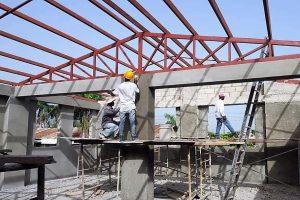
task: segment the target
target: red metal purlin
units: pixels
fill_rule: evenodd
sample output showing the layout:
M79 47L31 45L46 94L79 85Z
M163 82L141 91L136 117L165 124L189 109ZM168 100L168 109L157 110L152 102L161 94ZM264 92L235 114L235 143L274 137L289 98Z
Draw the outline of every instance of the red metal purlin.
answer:
M104 60L97 54L96 57L97 55L97 57L105 66L111 73L111 74L115 74L114 73L112 70ZM94 56L95 56L95 55L94 54Z
M86 48L91 50L95 50L95 48L73 37L48 25L22 13L17 11L12 12L13 15L20 17L20 18L25 20L40 27L58 35L64 38L73 42ZM1 3L0 4L0 8L6 11L9 11L11 8Z
M101 28L88 20L84 18L67 8L60 4L55 1L51 0L50 0L45 1L47 2L54 6L62 11L78 20L83 23L92 28L100 33L104 35L110 39L116 42L120 40L114 36ZM125 44L122 45L131 51L137 54L138 54L137 50L133 48L129 45ZM144 55L142 56L146 59L148 59L149 58Z
M130 3L134 6L146 17L154 24L164 33L170 33L158 20L154 17L145 9L136 1L134 0L129 0ZM181 48L185 47L178 41L179 40L174 39L173 38L173 42ZM192 53L190 51L186 50L186 53L191 57L192 57Z
M0 35L2 36L13 40L32 47L46 52L68 60L73 60L76 59L69 56L51 49L35 43L24 39L6 32L0 30ZM80 61L80 65L81 64L87 67L92 68L92 64L91 66L90 64ZM77 74L76 76L78 76Z
M88 76L92 78L93 76L83 69L78 65L75 63L74 64L77 68Z
M128 62L129 62L132 67L136 69L136 68L127 54L121 45L119 47L122 52L126 58Z
M33 0L27 0L25 1L19 5L11 9L0 16L0 20L1 19L13 12L27 4Z
M188 47L191 43L193 40L188 41L187 43L184 47L177 55L173 61L172 61L168 67L169 68L173 67L172 66L176 61Z
M166 4L172 11L177 17L186 27L193 35L200 35L197 32L191 25L188 21L183 15L177 8L170 0L164 0L164 1ZM199 41L200 43L207 52L210 53L212 52L210 48L208 46L204 41ZM217 61L215 62L220 62L220 61L216 55L213 55L213 58ZM192 57L191 54L190 56ZM181 48L183 48L182 46Z
M210 54L206 56L199 64L200 65L201 65L206 61L210 58L208 57L210 57L217 52L223 47L226 45L226 42L223 43L216 48L215 50L210 53L208 53Z
M14 74L26 77L33 77L33 75L28 73L23 72L16 70L11 69L3 67L0 66L0 71L4 71L5 72ZM44 81L48 81L48 79L42 77L38 77L38 79Z
M0 83L6 84L9 85L16 86L19 85L15 82L10 81L6 80L0 79Z
M269 9L269 5L268 0L263 0L263 4L265 17L266 24L268 35L268 39L271 40L273 39L272 35L271 22ZM268 56L273 56L274 54L274 49L271 43L270 43L268 47Z
M258 47L252 50L245 54L234 60L235 61L241 60L250 55L265 47L267 44L263 44Z
M48 65L44 64L34 61L14 55L4 52L0 51L0 55L6 57L16 60L30 64L46 69L51 69L52 67ZM68 72L64 70L59 70L57 71L63 74L68 75L69 75L69 72ZM84 77L78 75L74 75L79 79L84 78Z
M216 0L209 0L209 2L215 13L223 28L229 38L233 37L233 35L229 27L226 22L226 21L221 12L216 2L214 1ZM232 43L239 57L243 56L242 55L241 51L236 43Z
M130 36L123 39L117 42L115 42L111 44L101 48L97 50L95 50L95 52L88 53L73 60L60 65L49 70L41 73L23 81L18 84L25 84L33 81L34 80L44 76L44 75L53 73L53 72L61 69L73 64L91 57L93 55L102 53L107 50L108 50L117 46L117 44L121 44L123 43L131 40L134 39L139 36L139 34L135 34L135 35ZM116 59L109 55L104 55L103 53L103 55L115 60L116 63ZM106 73L108 72L98 68L96 69L103 73L105 72ZM124 63L125 65L127 64L125 63ZM91 68L93 68L92 66ZM109 76L109 73L108 74Z
M163 37L155 48L149 59L145 65L144 67L144 71L147 69L148 65L152 60L152 59L156 53L157 51L160 47L164 41L164 39Z
M112 0L104 0L104 2L119 13L129 21L136 26L142 31L145 32L149 32L145 27L138 22L132 17L122 9L111 1ZM144 36L144 40L153 47L154 47L155 49L156 45L145 37ZM120 19L121 18L115 17L115 15L111 12L107 13L116 20L119 21ZM177 54L172 49L168 47L168 50L171 54L175 56ZM183 62L185 65L190 66L190 64L183 59L181 57L179 60ZM159 48L158 51L159 51L163 54L164 54L164 50ZM160 41L156 39L158 38L153 38L158 44L159 42ZM182 67L184 66L182 64L177 62L178 65ZM170 55L168 55L168 58L172 59L174 58ZM90 1L97 2L98 4L100 3L94 0L92 0ZM153 61L152 64L154 64L157 62ZM134 31L135 33L138 31Z

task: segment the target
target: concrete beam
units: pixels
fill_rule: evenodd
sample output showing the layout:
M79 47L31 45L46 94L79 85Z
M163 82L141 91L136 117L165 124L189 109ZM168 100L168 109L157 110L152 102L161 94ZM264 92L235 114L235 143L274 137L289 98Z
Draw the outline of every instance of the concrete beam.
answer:
M1 84L0 85L0 95L5 96L9 96L13 94L14 94L14 87L12 86Z
M63 105L75 107L85 108L87 109L100 110L100 106L99 103L90 101L82 100L80 99L67 96L54 96L50 97L37 97L32 99L36 100L51 103Z
M273 61L257 62L231 65L215 67L194 69L160 73L154 74L149 87L156 88L186 86L213 84L238 82L248 82L258 80L273 80L295 78L300 77L300 58L295 59L289 59ZM32 96L48 96L79 93L88 92L104 91L115 88L121 83L121 77L112 78L107 78L71 81L32 85L20 86L15 88L15 96L19 97Z
M210 84L230 83L235 82L249 82L257 80L275 80L289 78L295 78L300 77L300 58L295 59L290 59L273 61L259 62L241 64L207 68L188 70L184 70L171 72L159 73L154 75L151 83L151 87L158 88L169 87L201 85Z
M88 92L95 92L104 91L116 88L121 82L122 78L120 77L111 77L109 78L104 78L84 80L68 81L52 83L39 84L20 86L15 87L15 96L19 97L32 96L50 96L57 95L72 94Z

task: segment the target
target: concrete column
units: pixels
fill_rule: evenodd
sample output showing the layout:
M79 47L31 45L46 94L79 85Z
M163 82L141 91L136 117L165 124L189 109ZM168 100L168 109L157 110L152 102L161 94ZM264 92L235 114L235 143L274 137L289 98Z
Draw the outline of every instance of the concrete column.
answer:
M6 148L7 142L6 144L7 139L6 134L5 136L3 128L4 122L4 118L6 109L6 105L8 98L7 96L0 96L0 149L2 149ZM0 173L0 191L1 189L3 184L4 178L4 173Z
M33 147L34 149L34 144L36 129L36 115L37 105L37 101L30 101L29 100L28 105L31 111L29 113L28 120L29 122L28 127L27 144L27 148L26 155L32 155ZM31 184L30 183L31 170L26 170L25 173L25 185ZM33 171L35 170L37 169L33 169Z
M180 137L181 135L181 131L180 126L181 128L180 112L180 107L176 107L176 118L177 132L176 131L177 137Z
M68 106L60 105L59 109L60 109L59 121L58 125L58 129L60 132L60 137L71 137L72 135L73 126L74 114L74 107Z
M5 133L4 135L4 122L6 109L6 105L8 101L8 97L6 96L0 96L0 149L2 149L6 148L7 142L6 144L7 138Z
M20 98L10 97L7 103L4 116L3 131L3 137L6 142L3 146L9 149L13 150L12 154L21 155L27 155L29 154L28 150L32 148L28 146L28 134L32 138L33 133L32 133L35 121L35 120L29 118L31 112L35 112L35 106L33 109L29 100ZM12 187L23 186L25 177L25 171L17 171L13 173L6 173L4 179L5 184L3 188L8 187L6 188ZM31 133L27 132L31 130Z
M148 74L146 75L142 75L139 80L138 85L140 92L138 96L136 105L137 111L136 115L137 119L137 129L138 137L139 139L148 140L153 140L154 138L154 90L149 88L150 83L152 78L152 75Z
M197 120L198 122L199 132L197 132L196 137L199 138L206 138L208 134L208 108L209 110L208 106L199 106L198 109L198 120Z
M89 134L89 138L96 138L97 134L97 126L98 120L97 115L97 111L92 111L91 116L90 123Z
M180 109L180 129L181 137L192 138L206 138L208 131L208 107L206 106L200 106L182 105Z
M135 145L131 146L122 148L122 153L124 160L122 166L121 189L121 200L136 200L140 199L147 200L154 200L154 156L153 149L150 149L149 146Z
M59 156L55 156L54 158L61 167L62 162L64 167L65 168L58 168L55 172L58 176L63 177L67 177L73 175L76 173L77 165L77 153L74 149L69 139L63 138L58 138L58 147L60 151L60 152ZM58 137L72 137L73 124L74 116L74 107L62 105L59 106L60 111L58 127L59 133ZM55 165L48 166L53 168L57 167L55 163ZM68 169L68 171L64 170L64 169Z

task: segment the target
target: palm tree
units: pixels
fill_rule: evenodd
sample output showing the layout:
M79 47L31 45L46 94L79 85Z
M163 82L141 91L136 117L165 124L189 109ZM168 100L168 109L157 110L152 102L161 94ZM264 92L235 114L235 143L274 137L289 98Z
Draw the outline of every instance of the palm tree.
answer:
M175 116L171 115L167 113L165 113L164 116L167 121L166 120L166 124L171 124L172 126L176 126L176 120Z

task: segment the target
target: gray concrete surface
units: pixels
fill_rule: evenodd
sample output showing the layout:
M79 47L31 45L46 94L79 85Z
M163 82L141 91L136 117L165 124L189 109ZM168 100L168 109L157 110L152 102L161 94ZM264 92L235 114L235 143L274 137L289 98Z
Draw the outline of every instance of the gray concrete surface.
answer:
M300 59L287 59L285 60L269 61L230 65L222 67L217 67L178 71L153 74L153 78L151 80L150 87L156 88L165 87L191 86L195 85L214 84L238 82L248 82L256 80L274 80L300 77ZM51 83L32 85L19 86L15 88L15 96L21 97L28 96L46 96L67 94L87 92L92 92L108 90L117 87L121 82L121 77L117 78L106 78L86 80L81 80Z
M155 74L151 82L151 87L157 88L162 87L166 88L168 87L189 86L203 84L218 84L222 83L243 82L248 82L258 80L273 80L280 79L295 78L300 77L300 59L287 59L283 60L262 62L247 63L243 64L229 65L222 67L203 68L201 69L188 70L169 72Z
M27 145L28 132L29 130L33 131L31 127L33 127L34 120L29 120L29 112L35 112L30 105L29 101L25 99L18 99L11 96L8 101L4 117L3 126L4 142L7 137L7 143L3 145L8 149L12 149L12 154L19 155L27 155ZM13 186L15 187L24 185L25 175L25 171L18 171L13 173L5 173L4 179L4 183L3 188L8 188ZM32 134L34 133L29 133Z
M14 87L12 86L1 84L0 85L0 95L5 96L9 96L14 94Z
M124 158L122 165L121 190L121 200L136 200L141 199L146 200L150 200L154 199L154 160L153 149L151 149L147 146L133 145L134 146L126 147L122 148L122 154Z
M300 138L300 103L293 103L274 103L266 104L265 111L266 109L266 136L268 139L283 138L287 139L292 138ZM276 157L272 159L268 160L268 174L273 177L281 181L286 182L292 184L299 184L299 179L294 177L299 177L299 167L298 153L296 149L295 151ZM290 140L285 143L273 144L267 144L267 156L271 156L276 154L282 152L298 147L298 143L292 143ZM269 179L268 181L272 183L274 180Z
M190 138L206 138L208 134L208 106L203 106L199 107L197 106L183 105L180 109L180 113L179 117L180 123L180 129L181 137Z
M151 140L154 139L154 90L150 89L149 86L150 82L152 78L152 75L143 75L145 76L141 76L139 81L138 82L138 86L140 90L140 94L138 96L136 106L137 130L137 131L139 139Z
M50 96L57 95L70 94L86 92L91 92L104 91L112 89L117 87L121 82L122 77L113 78L115 77L112 77L108 78L101 78L97 79L81 80L71 81L51 83L39 84L20 86L15 87L15 96L21 97L24 96Z
M88 109L99 110L100 108L100 107L99 103L91 101L81 100L81 99L68 96L52 96L47 97L39 97L33 98L31 99L36 100L51 103L64 105L69 106L84 108Z

